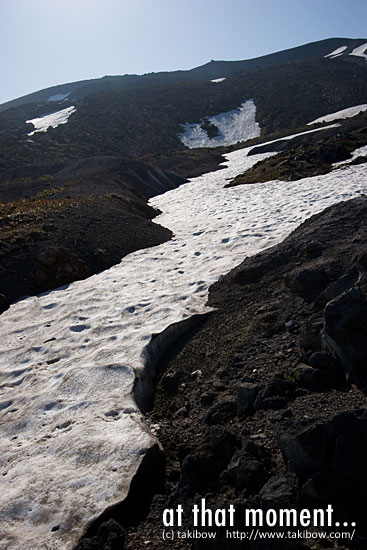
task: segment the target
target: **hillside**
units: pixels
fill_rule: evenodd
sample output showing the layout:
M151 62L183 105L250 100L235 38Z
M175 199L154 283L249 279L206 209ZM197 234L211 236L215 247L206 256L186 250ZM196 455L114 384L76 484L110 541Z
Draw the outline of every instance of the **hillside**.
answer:
M193 499L206 498L207 507L213 510L235 504L237 521L229 531L247 531L243 519L244 509L323 508L330 502L335 510L334 520L358 523L358 536L352 541L344 540L345 548L364 549L367 535L364 520L367 508L365 485L365 461L367 443L365 419L367 408L365 363L367 351L363 333L366 320L366 224L367 204L365 198L338 204L307 220L280 244L244 261L209 289L209 302L216 310L204 323L175 342L159 366L160 377L149 417L150 424L160 426L159 437L167 453L167 484L154 501L146 520L128 533L125 548L133 550L149 539L152 549L171 548L171 541L157 541L155 530L164 509L181 503L186 511L190 510ZM214 541L196 539L194 549L201 550L255 548L320 549L325 547L322 540L288 540L283 547L268 540L252 543L226 538L226 529L211 527L210 531L218 533ZM104 526L123 544L124 535L112 521ZM178 549L192 548L189 540L176 541ZM95 547L86 541L79 549L88 550ZM181 529L193 529L188 522ZM327 547L334 548L331 537Z
M143 163L117 157L98 157L64 165L56 163L28 167L24 169L14 169L0 188L0 313L15 300L25 295L34 295L92 275L117 263L126 255L139 249L157 245L171 238L171 232L151 221L159 212L145 203L150 197L174 188L186 181L182 178Z
M121 91L106 91L72 103L76 110L65 124L27 136L35 127L24 122L50 111L48 104L39 104L35 109L30 105L8 110L0 114L0 154L0 176L11 166L45 161L51 157L56 161L64 162L74 159L104 155L126 156L139 159L147 155L156 156L186 149L179 136L187 123L199 125L212 116L238 109L244 101L252 99L256 108L256 120L263 138L281 132L291 132L327 113L367 102L367 74L364 60L355 56L352 62L346 62L342 58L332 59L325 58L312 61L289 62L276 66L254 68L234 75L219 83L206 82L178 83L150 88ZM66 107L71 102L65 102L62 107Z
M168 83L184 81L189 82L222 78L253 67L263 67L298 60L309 60L329 56L334 51L341 48L343 57L347 56L360 46L367 43L367 39L330 38L253 59L238 61L218 61L212 60L207 64L185 71L160 72L141 75L107 76L100 78L64 84L38 91L0 105L0 111L29 103L52 102L64 99L72 101L86 97L91 94L116 89L120 90L141 87L148 87Z
M214 61L189 71L106 77L56 86L0 106L0 316L1 354L0 405L1 549L10 550L138 550L321 550L325 549L362 550L366 548L367 476L367 390L365 329L367 322L367 39L333 38L245 61ZM254 540L242 518L248 508L293 516L306 509L319 516L329 506L333 507L331 530L322 523L309 527L315 536L299 535L298 525L277 523L260 525ZM211 510L236 507L237 515L229 536L226 525L195 525L195 537L190 512L203 498ZM163 531L163 511L180 505L184 507L183 538L176 529ZM270 541L274 533L285 536L285 545Z

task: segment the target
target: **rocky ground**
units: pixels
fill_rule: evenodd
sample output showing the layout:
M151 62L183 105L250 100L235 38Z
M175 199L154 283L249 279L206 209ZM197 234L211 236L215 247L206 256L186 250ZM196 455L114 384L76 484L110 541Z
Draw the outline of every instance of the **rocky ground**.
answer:
M23 296L37 294L86 277L116 264L125 255L139 249L157 245L171 238L172 232L151 221L159 213L146 204L148 198L184 183L184 178L137 161L112 157L99 157L67 164L25 166L8 171L7 178L0 183L0 312L7 308L10 303Z
M244 184L258 183L275 180L291 181L328 173L332 170L333 163L349 159L353 150L367 144L367 120L364 114L352 121L344 121L342 126L307 135L299 136L291 140L281 140L263 146L255 147L249 154L269 152L279 152L276 156L268 158L255 164L251 169L233 179L227 186L228 187ZM364 162L366 158L362 157L351 162Z
M101 526L95 538L83 540L77 550L124 548L129 550L152 549L236 550L240 548L366 548L367 479L365 469L367 454L366 340L367 312L367 251L365 246L367 233L367 200L363 197L336 205L306 221L281 244L243 262L210 289L209 304L217 309L201 326L174 343L161 364L157 387L148 421L163 445L166 463L166 483L154 499L146 519L138 524L122 513ZM332 503L335 521L357 522L357 534L353 541L312 540L260 541L252 543L225 538L225 529L219 527L215 541L162 541L162 510L182 504L186 513L203 498L210 509L224 508L234 503L239 519L245 508L320 508ZM144 499L144 484L135 496ZM240 519L234 528L245 531ZM127 535L120 524L130 528ZM193 529L188 520L186 527Z

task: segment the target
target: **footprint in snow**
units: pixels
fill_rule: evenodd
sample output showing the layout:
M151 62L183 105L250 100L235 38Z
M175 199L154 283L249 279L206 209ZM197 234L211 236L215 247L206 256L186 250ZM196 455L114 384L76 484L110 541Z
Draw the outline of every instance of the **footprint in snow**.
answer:
M70 329L73 332L78 332L78 333L83 331L87 329L88 328L90 328L89 325L74 325L76 326L71 326Z

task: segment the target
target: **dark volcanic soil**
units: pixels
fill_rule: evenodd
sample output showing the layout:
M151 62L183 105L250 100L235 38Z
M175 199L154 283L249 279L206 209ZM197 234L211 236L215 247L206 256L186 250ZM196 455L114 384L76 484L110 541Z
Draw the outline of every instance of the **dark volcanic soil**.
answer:
M225 529L218 529L215 541L162 540L162 511L182 504L189 517L193 504L205 497L207 506L213 510L234 504L238 518L235 528L246 531L241 519L245 508L320 508L332 503L335 521L357 522L357 533L353 542L342 540L338 548L366 548L367 489L365 459L367 455L366 398L367 254L367 201L365 197L334 206L308 220L279 245L245 261L210 288L209 304L217 309L199 329L179 340L166 354L148 420L155 429L166 453L167 469L165 490L155 497L147 519L129 532L125 548L129 550L154 549L236 550L240 548L282 549L295 548L336 548L336 540L297 540L248 542L225 538Z
M360 117L356 121L350 122L345 122L342 127L334 128L311 134L299 136L291 140L282 140L252 149L249 155L268 152L278 152L277 155L258 162L250 169L234 178L226 187L230 187L243 184L261 183L277 179L284 181L293 181L304 178L329 173L332 169L332 163L347 160L353 150L367 144L367 119Z
M159 212L146 204L148 198L176 187L186 180L178 176L137 161L113 157L99 157L75 162L66 165L54 164L35 166L25 166L8 171L7 178L0 183L0 314L13 301L25 295L37 294L86 277L116 264L124 256L139 249L157 245L171 238L172 232L151 221Z

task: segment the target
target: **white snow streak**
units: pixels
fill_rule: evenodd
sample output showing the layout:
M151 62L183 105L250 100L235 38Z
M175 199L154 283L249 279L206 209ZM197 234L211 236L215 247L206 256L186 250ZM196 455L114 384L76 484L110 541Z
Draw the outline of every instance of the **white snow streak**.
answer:
M71 106L67 108L59 111L26 121L27 123L31 123L35 126L35 130L27 135L31 136L38 132L46 132L49 127L55 128L61 124L66 124L71 114L73 114L76 110L75 106Z
M60 101L67 98L70 94L70 92L63 94L62 93L54 95L49 97L47 101L51 102L54 101Z
M237 109L206 118L208 121L216 126L219 131L219 135L209 139L207 132L201 128L203 120L198 124L185 123L184 127L184 132L178 135L179 139L189 148L208 147L216 147L220 145L230 145L256 137L260 136L261 130L259 125L256 121L256 107L253 100L251 99L241 104L242 105Z
M328 54L324 56L325 58L329 57L333 57L342 54L347 48L347 46L342 46L340 47Z
M225 183L270 154L247 156L248 148L227 154L228 167L199 177L175 190L154 198L150 203L164 213L155 220L174 231L174 238L167 243L130 254L117 265L88 279L71 284L64 289L29 298L15 304L0 316L1 352L1 408L0 471L2 475L1 514L2 550L38 550L41 541L45 548L70 550L93 518L126 496L129 482L146 451L156 440L149 434L132 398L134 377L143 367L142 352L153 333L159 333L171 324L205 310L208 286L245 258L279 242L305 219L332 204L367 192L367 179L365 166L351 166L326 175L290 182L274 182L223 189Z
M348 55L352 55L362 57L367 60L367 56L366 52L367 48L367 43L365 43L352 50L352 52Z
M217 79L210 80L210 82L217 83L223 82L223 81L227 79L224 77L221 78L217 78Z
M362 112L367 110L367 104L360 105L351 107L323 116L312 121L307 124L308 125L325 122L330 122L336 120L349 118L353 117Z

